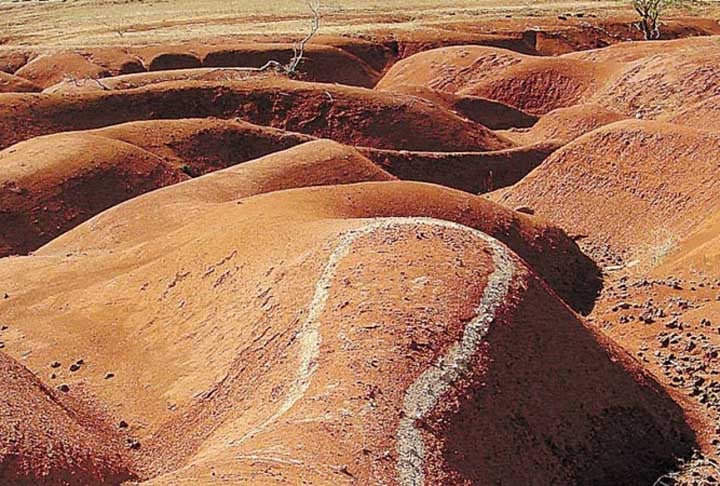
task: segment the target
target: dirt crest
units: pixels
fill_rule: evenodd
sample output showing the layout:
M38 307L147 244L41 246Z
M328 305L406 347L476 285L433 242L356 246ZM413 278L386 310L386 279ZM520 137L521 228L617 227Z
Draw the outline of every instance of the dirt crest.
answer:
M92 367L69 382L71 396L80 385L115 406L116 413L130 424L129 433L143 445L133 455L152 484L245 478L261 482L269 470L283 481L402 481L421 472L428 483L449 481L468 485L480 478L505 476L518 459L529 467L513 469L513 480L526 481L539 476L551 482L592 477L609 484L612 480L643 481L673 466L675 457L687 455L695 440L678 406L640 372L633 361L584 326L520 259L486 235L447 221L421 218L363 219L360 206L348 200L356 185L276 192L213 208L185 228L165 235L162 239L137 251L77 255L48 276L47 264L64 257L46 252L24 259L0 261L0 273L23 268L23 281L11 291L15 303L39 296L32 281L42 277L54 294L72 298L75 325L68 320L60 340L71 340ZM22 305L12 307L7 315L38 349L29 359L31 366L64 348L39 346L45 324L33 327ZM86 326L129 298L136 311L107 330L114 336L86 334ZM82 291L61 274L82 272L85 266L108 269L85 276ZM448 377L422 378L437 360L454 370ZM484 449L468 448L462 429L486 437ZM419 402L423 412L402 423L400 410ZM422 444L421 461L407 471L410 450ZM626 452L645 444L643 456L628 464ZM522 446L544 437L552 437L552 444L537 448ZM539 363L553 371L539 378L529 370ZM413 392L426 380L439 395ZM180 309L202 309L201 302L215 302L200 316ZM124 343L109 362L104 347ZM108 383L97 371L111 369L115 375ZM580 446L590 453L567 455L564 451ZM31 320L54 299L45 296ZM599 437L612 447L592 448ZM291 215L281 209L291 202L296 210ZM269 240L284 242L281 246L267 247ZM162 371L146 361L163 362ZM9 350L21 343L9 339ZM462 365L453 368L454 354ZM517 421L526 425L518 435ZM410 183L380 183L377 187ZM267 214L261 221L249 215Z
M62 392L51 389L20 363L0 351L0 381L4 395L0 403L0 478L5 485L35 484L48 485L116 484L137 478L120 434L100 418L82 411L82 405L62 396Z
M720 140L717 133L665 123L633 120L614 123L584 135L557 151L518 184L493 198L514 207L522 205L530 207L539 215L556 222L571 234L581 238L583 245L598 259L604 258L606 253L620 255L626 264L635 260L651 265L696 225L713 213L719 188L716 175L716 161L720 155Z
M448 47L420 53L396 63L378 83L377 88L386 91L401 90L414 85L455 94L485 97L538 115L579 104L594 103L629 117L655 119L668 116L718 93L720 71L716 36L657 42L628 42L601 49L565 54L555 57L536 57L498 48L471 46Z
M441 151L456 150L497 150L511 147L513 143L481 125L460 117L451 111L413 97L405 97L358 88L324 84L292 81L276 77L238 82L171 82L125 91L71 94L0 94L0 122L0 148L32 137L61 131L95 128L129 121L197 117L241 118L249 122L335 140L345 144L382 148Z

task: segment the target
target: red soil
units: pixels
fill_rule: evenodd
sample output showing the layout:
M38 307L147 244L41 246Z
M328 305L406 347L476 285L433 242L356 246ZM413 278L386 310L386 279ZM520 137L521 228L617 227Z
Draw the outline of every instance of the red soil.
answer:
M370 184L336 188L332 205L324 210L332 208L346 217L362 218L375 217L418 216L452 220L470 226L479 228L500 239L532 265L563 299L576 309L585 312L589 311L600 284L596 267L562 231L546 223L500 207L479 197L437 186L407 182L375 185ZM60 237L45 247L48 252L62 252L62 248L91 249L106 241L121 243L126 239L132 245L155 234L150 228L155 227L163 233L176 226L171 221L187 222L195 213L191 206L206 202L216 203L263 192L257 189L257 183L248 186L244 181L238 190L234 189L221 193L226 199L216 200L203 184L210 184L213 190L228 184L216 182L231 179L234 187L241 182L233 174L237 171L253 170L254 165L241 166L216 173L153 193L110 210ZM296 158L301 160L313 151L311 144L266 157L260 167L267 165L274 166L284 159L295 160L294 156L298 151L303 155ZM355 181L366 180L385 180L391 176L375 167L373 171L364 170L357 175L351 172L346 175ZM328 184L316 167L311 156L311 175L300 179L310 185ZM260 187L290 188L302 186L283 177L281 182L263 183ZM145 214L163 223L141 224L128 217L132 214ZM175 196L175 190L202 194L201 199L194 195L191 203L183 203L185 197ZM259 175L274 174L278 171L261 170ZM176 210L173 204L177 200L181 210ZM322 193L311 193L315 199ZM289 162L283 162L281 167L287 167ZM116 210L122 212L117 216L113 215Z
M553 58L538 58L494 48L468 46L445 48L418 54L395 64L378 84L379 89L391 91L414 85L457 94L482 96L538 114L544 114L554 109L584 103L596 103L625 115L655 118L684 109L688 103L695 103L720 92L720 60L716 36L654 43L626 43L599 50L573 53Z
M593 63L579 60L569 60L562 57L554 58L539 58L494 48L470 46L460 46L424 52L399 62L392 67L378 85L378 89L392 91L401 86L414 84L452 93L485 97L537 114L542 114L557 108L576 104L601 87L607 75Z
M104 77L110 75L110 71L105 68L94 63L81 54L73 52L61 52L56 54L46 55L41 55L35 58L16 71L15 74L28 80L44 88L55 84L67 77L72 77L75 79L80 79Z
M379 73L359 57L337 47L310 44L304 54L303 59L299 67L299 77L303 80L317 82L331 82L354 86L372 88L380 78ZM221 50L214 50L207 53L203 60L203 67L261 67L271 60L275 60L286 65L294 55L293 46L288 44L248 44L235 46Z
M397 44L391 40L385 40L381 39L371 40L365 38L325 35L320 32L307 47L311 49L317 45L322 45L331 46L345 51L360 59L378 73L384 72L397 58Z
M491 23L445 22L440 26L360 39L325 37L310 45L299 78L371 87L383 72L377 89L305 82L221 68L251 66L291 55L289 43L250 44L235 39L133 48L89 48L73 52L0 49L0 85L50 87L45 93L0 93L0 178L0 255L33 252L29 256L0 258L0 389L10 391L0 402L0 484L110 484L138 480L153 484L264 483L360 484L651 484L696 450L720 456L720 327L720 206L718 108L720 79L718 37L623 44L572 54L640 35L623 19L563 18L496 19ZM663 27L668 37L720 33L718 22L682 20Z
M616 112L594 104L582 104L554 110L541 117L538 122L529 129L524 130L512 129L502 133L521 145L551 140L556 140L567 143L585 134L603 126L625 119L626 117Z
M458 93L469 85L488 77L494 72L521 62L525 59L534 59L511 51L496 48L467 45L425 51L398 62L390 69L377 85L375 89L388 91L415 86L425 87L433 90L454 93Z
M5 485L56 485L115 484L136 478L120 434L113 427L97 417L80 410L79 403L50 388L25 367L0 351L0 384L4 393L0 405L0 480Z
M642 40L642 33L632 25L636 22L636 17L592 17L585 15L581 17L570 15L565 18L539 17L535 16L485 19L478 19L470 23L466 21L450 22L444 21L442 25L432 29L414 29L409 31L391 32L402 58L428 50L457 45L481 45L511 50L524 54L541 55L558 55L573 52L600 48L632 40ZM663 39L671 39L720 34L720 26L714 18L676 18L665 19L661 34Z
M437 151L467 151L496 150L512 147L512 143L481 125L462 118L447 110L410 96L402 96L345 86L296 82L273 76L266 78L224 83L182 82L165 83L127 91L48 95L26 94L4 95L0 100L0 148L31 137L66 130L94 128L134 120L212 116L225 118L240 117L250 122L335 140L346 144L382 148Z
M390 173L404 180L430 182L477 194L488 192L517 183L552 153L559 148L559 144L541 143L523 147L491 152L419 152L366 149L360 150L367 156Z
M720 196L720 186L716 175L717 161L720 157L720 135L676 125L634 120L615 123L594 131L577 139L554 153L541 165L520 182L499 196L500 201L514 207L522 205L531 207L539 215L558 223L571 234L587 237L582 243L599 259L608 251L623 256L626 263L638 259L643 263L653 264L668 243L685 237L693 227L707 217Z
M132 73L145 70L141 60L126 49L110 48L101 48L90 50L83 49L76 51L61 51L33 56L29 61L16 69L15 74L46 88L60 82L69 77L78 82L83 80L100 78L108 76Z
M354 149L326 140L321 140L304 144L200 177L138 197L110 209L69 233L63 234L47 245L44 251L51 252L66 245L90 251L97 250L111 244L121 247L130 247L165 235L193 221L214 205L269 192L302 187L355 183L356 182L394 180L393 176L385 172ZM143 215L139 219L133 215Z
M71 81L64 81L44 89L44 93L78 92L87 91L122 90L138 88L150 85L172 81L218 81L241 80L257 76L262 76L262 74L244 70L240 66L236 69L232 67L224 67L220 68L205 68L183 69L179 68L165 71L160 70L105 78L101 80ZM338 70L324 66L322 72L327 75L310 75L306 74L298 75L299 78L319 82L333 82L342 77L338 74ZM360 74L351 74L356 82L352 83L348 82L343 84L350 85L372 87L377 76L364 76Z
M602 67L589 63L577 62L556 58L527 59L496 74L491 74L476 82L470 83L459 93L481 96L515 106L534 114L544 114L557 108L566 107L579 103L600 88L609 75Z
M35 53L31 51L22 49L4 49L0 51L0 71L10 74L14 73L24 65L27 63L30 58L35 57Z
M25 254L94 215L122 201L156 188L186 179L186 175L168 165L163 159L132 145L89 134L64 134L30 140L0 153L0 165L3 169L0 182L0 255Z
M234 121L199 119L187 120L136 122L85 132L66 133L36 138L16 145L0 152L0 164L4 169L0 182L0 255L26 254L109 207L146 192L208 172L240 163L310 140L308 137Z
M419 97L445 107L464 117L481 124L493 130L510 128L511 127L524 128L532 126L539 118L511 106L495 101L475 96L461 96L446 92L438 91L414 85L399 86L395 92Z
M689 106L685 109L670 117L667 121L699 129L720 131L720 95L716 95L705 99L695 104Z
M193 177L241 163L312 140L312 137L271 128L254 125L238 120L205 119L157 120L133 122L111 126L86 132L122 141L137 146L162 158L176 168L187 172Z
M146 67L151 71L163 71L177 69L190 69L200 67L202 64L201 60L196 56L192 54L183 52L161 52L151 57Z
M437 226L418 218L361 233L351 240L348 231L383 222L366 218L406 215L435 217L468 224L500 238L542 267L559 262L549 251L557 244L546 240L548 229L481 199L439 187L410 183L387 182L282 191L208 206L183 225L139 246L118 245L95 236L104 251L85 251L72 240L76 229L30 258L0 260L0 276L17 275L0 310L18 333L6 346L12 354L31 347L28 365L33 369L53 360L66 362L70 351L93 366L68 378L71 397L79 387L109 406L142 446L132 452L145 477L159 483L240 478L261 483L270 473L287 482L329 483L350 476L360 483L395 482L407 457L407 442L399 432L404 410L416 399L411 385L467 332L481 332L476 349L464 351L468 370L447 383L441 398L409 425L418 429L425 451L421 472L429 482L471 483L480 477L510 477L521 484L540 477L550 482L645 482L673 465L675 458L686 456L696 441L679 407L621 351L586 328L518 257L504 254L505 246L462 227ZM70 304L67 313L56 313L56 297ZM490 316L488 331L477 330L478 322ZM481 433L483 448L469 447ZM110 381L101 376L108 370L116 374ZM102 333L89 331L102 323Z
M42 88L27 80L18 76L17 76L0 71L0 93L25 92L37 92L42 91Z

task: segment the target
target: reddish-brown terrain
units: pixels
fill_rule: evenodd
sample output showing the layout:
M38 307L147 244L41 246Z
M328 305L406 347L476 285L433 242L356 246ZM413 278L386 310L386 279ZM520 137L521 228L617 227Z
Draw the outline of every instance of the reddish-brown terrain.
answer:
M291 38L262 36L152 43L98 45L59 47L7 43L0 56L0 485L170 484L542 484L715 484L720 471L720 222L720 24L712 18L674 18L663 24L663 41L639 42L629 19L587 13L537 18L499 17L476 26L464 19L394 31L385 23L363 36L318 35L309 43L294 73L259 68L272 60L286 66L294 52Z

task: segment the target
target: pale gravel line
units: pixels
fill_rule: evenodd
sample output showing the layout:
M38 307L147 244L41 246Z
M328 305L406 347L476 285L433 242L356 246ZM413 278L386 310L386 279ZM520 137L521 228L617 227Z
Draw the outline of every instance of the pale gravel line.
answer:
M303 397L309 387L312 376L317 367L321 339L319 317L325 307L332 281L341 260L349 253L351 245L360 237L367 235L378 229L389 229L409 225L425 225L467 231L487 243L493 251L494 270L490 276L479 305L476 310L477 315L466 327L461 340L451 346L448 352L429 368L408 388L404 400L404 417L401 421L397 433L397 449L398 455L397 470L401 485L419 486L424 484L424 469L425 449L421 434L414 426L414 422L431 412L440 398L466 371L479 343L488 331L498 305L504 301L515 269L515 265L507 249L495 239L478 230L454 222L424 217L390 217L376 219L361 227L350 229L341 235L338 243L332 251L317 283L307 316L298 332L301 349L300 362L296 376L283 402L274 414L246 433L235 443L241 443L264 430L283 415Z
M465 326L461 340L453 344L449 350L416 379L406 392L403 409L403 416L398 427L396 448L398 453L397 471L400 484L404 486L422 486L425 482L424 472L425 448L422 436L419 430L415 428L415 421L423 418L433 410L441 397L467 372L478 346L489 330L499 305L505 301L516 266L505 246L489 236L475 229L468 228L478 237L487 243L493 251L493 259L494 269L488 280L479 305L476 309L476 317Z

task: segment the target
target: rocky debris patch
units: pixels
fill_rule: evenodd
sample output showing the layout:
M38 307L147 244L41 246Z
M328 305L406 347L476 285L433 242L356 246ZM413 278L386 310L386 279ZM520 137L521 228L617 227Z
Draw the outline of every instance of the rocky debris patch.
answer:
M635 355L641 361L667 386L685 395L700 406L720 424L720 322L715 322L709 315L712 311L708 304L717 302L720 279L702 278L691 280L670 276L663 278L636 278L623 274L608 282L590 321L596 324ZM665 478L663 484L713 484L703 477L683 472L683 483L675 476ZM715 454L720 454L720 425L714 432L714 437L711 441Z
M662 476L656 480L653 486L711 486L720 484L720 464L713 458L707 457L699 452L696 452L690 460L680 463L676 470L668 473Z

